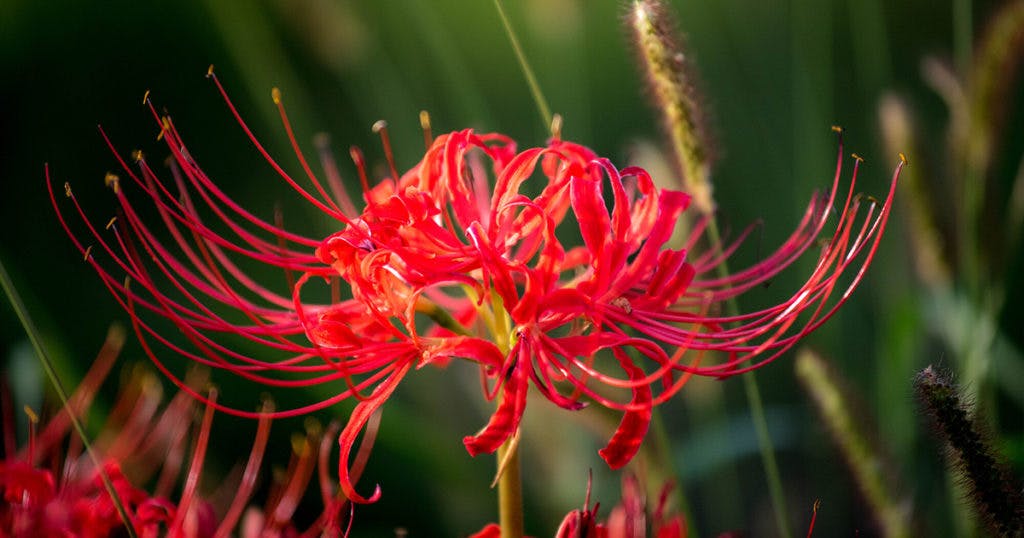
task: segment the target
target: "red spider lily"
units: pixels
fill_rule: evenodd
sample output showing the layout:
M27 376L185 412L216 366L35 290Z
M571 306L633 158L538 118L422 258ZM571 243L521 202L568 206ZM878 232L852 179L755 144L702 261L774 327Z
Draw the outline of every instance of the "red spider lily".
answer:
M496 412L479 433L463 440L469 453L492 452L517 433L530 384L563 409L578 410L589 400L624 413L620 425L600 454L613 469L633 458L647 430L652 408L676 394L693 374L727 377L771 362L831 316L856 287L875 252L889 213L893 188L883 204L855 195L856 162L848 193L836 212L842 164L840 157L829 194L814 196L799 226L778 250L756 265L726 277L709 276L740 243L695 257L688 252L699 239L702 220L683 249L667 243L689 202L687 193L658 188L642 168L618 169L583 146L554 138L544 147L519 151L507 136L460 131L437 137L416 166L399 176L383 132L391 176L370 187L359 151L353 150L366 205L358 215L326 153L327 187L316 178L294 138L278 93L273 94L309 188L296 181L261 146L210 72L232 113L267 162L300 196L339 224L340 231L322 240L298 235L248 212L219 188L197 165L169 117L159 115L146 98L171 156L171 181L161 179L139 152L134 167L118 156L128 180L153 203L167 234L155 232L135 208L119 178L108 175L122 213L106 234L92 225L66 185L65 191L98 247L77 240L51 192L55 209L72 240L129 314L140 340L157 367L192 395L223 411L252 418L260 415L209 401L170 373L149 342L153 340L179 355L264 385L287 389L332 382L340 387L334 396L308 406L274 412L274 416L296 416L352 398L359 400L341 436L340 486L349 500L375 501L381 490L366 498L355 492L347 465L351 448L360 431L411 369L461 358L479 363L488 399L502 396ZM770 308L735 316L717 315L717 305L769 280L812 247L833 218L836 223L807 282L788 299ZM248 276L246 263L277 267L295 282L282 294ZM187 347L163 335L142 315L146 310L170 320L190 343ZM279 358L256 358L230 344L232 334L277 352ZM331 284L332 300L316 304L303 298L307 283L323 280ZM722 351L719 363L704 358L707 351ZM840 277L851 270L855 275L843 286ZM352 298L341 300L341 282Z

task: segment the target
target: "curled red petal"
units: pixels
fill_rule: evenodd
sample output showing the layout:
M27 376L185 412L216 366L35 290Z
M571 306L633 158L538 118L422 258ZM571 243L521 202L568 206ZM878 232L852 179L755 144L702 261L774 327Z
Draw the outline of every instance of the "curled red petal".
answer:
M356 492L351 481L348 463L349 455L359 433L369 420L372 414L385 403L413 364L412 360L408 360L397 369L383 382L379 385L367 399L357 404L351 415L348 423L339 436L340 451L339 456L339 486L346 497L353 502L365 504L376 502L381 494L380 485L376 486L373 494L369 497L364 497Z
M493 453L517 430L525 408L527 392L527 366L530 362L520 360L510 373L510 377L505 381L501 403L485 427L473 436L467 436L462 440L471 457L482 453ZM526 346L520 346L519 354L521 359L524 353L521 349ZM530 358L527 354L525 359Z
M652 415L651 405L652 393L649 385L639 384L633 388L633 397L632 404L636 409L626 411L618 427L606 447L599 450L599 454L607 463L611 469L619 469L631 460L639 449L641 443L648 430ZM645 378L645 372L633 363L625 353L616 347L615 354L620 364L632 381L636 381Z

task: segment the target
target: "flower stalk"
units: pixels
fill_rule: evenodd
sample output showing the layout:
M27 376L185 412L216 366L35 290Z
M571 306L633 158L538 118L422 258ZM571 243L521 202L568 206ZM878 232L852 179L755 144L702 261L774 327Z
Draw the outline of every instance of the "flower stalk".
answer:
M501 530L501 538L522 538L524 534L524 527L522 485L518 444L518 436L507 440L497 452L497 458L500 476L498 480L499 512L499 519Z

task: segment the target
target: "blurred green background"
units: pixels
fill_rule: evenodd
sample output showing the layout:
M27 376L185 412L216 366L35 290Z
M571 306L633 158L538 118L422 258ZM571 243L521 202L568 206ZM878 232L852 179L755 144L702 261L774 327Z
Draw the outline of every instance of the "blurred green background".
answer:
M35 2L4 0L0 5L0 253L68 382L81 378L110 323L127 319L65 237L46 198L43 165L48 162L56 182L70 181L81 202L102 223L115 206L101 179L118 165L95 128L100 123L124 156L138 147L159 163L167 154L141 101L144 91L170 112L197 160L217 183L255 213L269 218L279 202L289 226L317 236L333 232L332 224L296 199L250 146L204 73L211 62L251 127L288 170L298 171L269 93L280 86L299 139L311 155L313 135L328 132L340 160L349 145L361 146L374 166L384 162L371 123L388 120L400 170L415 163L423 151L417 112L430 111L435 132L471 127L509 134L524 147L543 144L546 134L492 2L447 0L200 2ZM896 162L881 137L877 108L884 93L900 95L915 113L918 138L904 150L926 191L945 193L957 188L946 132L953 115L922 75L921 62L930 57L962 73L971 67L971 48L1001 3L858 0L672 1L699 73L719 156L713 175L723 228L735 233L759 218L765 223L731 263L739 268L774 248L795 226L814 190L830 185L837 145L829 126L845 126L847 149L865 157L858 190L882 196ZM895 486L927 534L944 535L960 519L936 441L927 432L912 398L912 375L932 362L962 372L963 348L984 318L996 336L979 352L995 358L971 386L989 410L997 441L1019 472L1024 462L1024 417L1015 380L1024 341L1020 243L995 246L1004 269L965 282L956 271L946 296L919 281L913 272L905 205L897 206L881 251L859 292L829 324L808 339L861 396L860 412L891 461ZM466 456L460 439L483 425L489 412L470 369L415 371L386 408L379 441L360 489L380 482L384 500L356 511L355 536L386 536L402 526L413 536L458 536L497 519L489 484L494 461ZM619 165L658 163L639 149L663 140L624 28L625 3L576 0L508 0L505 6L551 107L565 118L563 136L589 146ZM743 528L755 536L775 535L767 489L741 383L697 379L662 411L677 469L701 536ZM816 535L875 534L871 516L825 427L794 377L792 353L757 373L779 459L792 527L801 535L815 499L822 500ZM523 442L529 534L547 537L567 511L582 504L589 468L595 471L595 498L608 508L618 500L619 482L595 454L604 439L590 430L595 411L578 420L537 398L531 400ZM993 198L1012 191L1023 145L1021 85L1014 85L997 113L1006 118L989 175ZM15 399L37 405L43 383L11 308L0 306L0 354L16 384ZM256 423L218 416L210 477L245 457ZM778 301L806 277L812 259L741 300L742 311ZM288 435L303 428L301 420L276 422L270 459L283 467L288 457ZM230 379L215 378L230 401L245 407L256 395L231 393ZM721 391L726 411L709 414L703 401ZM146 360L134 342L123 353L124 364ZM342 173L351 181L354 169L342 159ZM333 417L346 417L351 406L339 406Z

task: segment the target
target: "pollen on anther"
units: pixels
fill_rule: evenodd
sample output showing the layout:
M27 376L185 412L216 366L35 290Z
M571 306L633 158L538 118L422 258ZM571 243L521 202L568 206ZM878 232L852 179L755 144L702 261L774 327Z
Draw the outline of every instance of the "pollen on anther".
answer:
M65 196L70 198L72 195L72 191L69 183L65 181L64 186Z
M109 230L115 223L117 219L116 215L110 219L105 226L105 229Z
M210 63L206 76L208 78L214 76L214 65Z
M281 92L279 88L275 87L271 90L272 99L275 105L281 104Z
M142 101L142 104L146 104L149 102L150 90L147 89L144 94Z
M906 165L910 163L909 162L904 153L901 152L897 154L901 162Z
M378 120L372 125L371 129L374 134L378 134L381 131L387 128L387 122L384 120Z
M28 405L26 404L23 408L24 413L26 414L30 422L34 424L39 422L39 418L37 413Z
M108 172L104 179L105 186L110 187L115 193L119 193L119 182L120 178L115 174Z
M139 162L144 160L144 155L142 151L140 150L134 150L132 153L132 158L135 162Z
M424 138L425 146L429 149L433 141L431 121L429 113L425 110L421 110L419 113L419 119Z
M843 132L843 128L837 125L834 125L830 127L832 131L837 133L841 133Z
M859 155L855 153L852 153L851 156L854 159L859 162L864 162L864 159Z
M88 261L91 255L91 250L92 252L93 246L91 245L86 248L86 249L83 254L83 259L84 261Z

